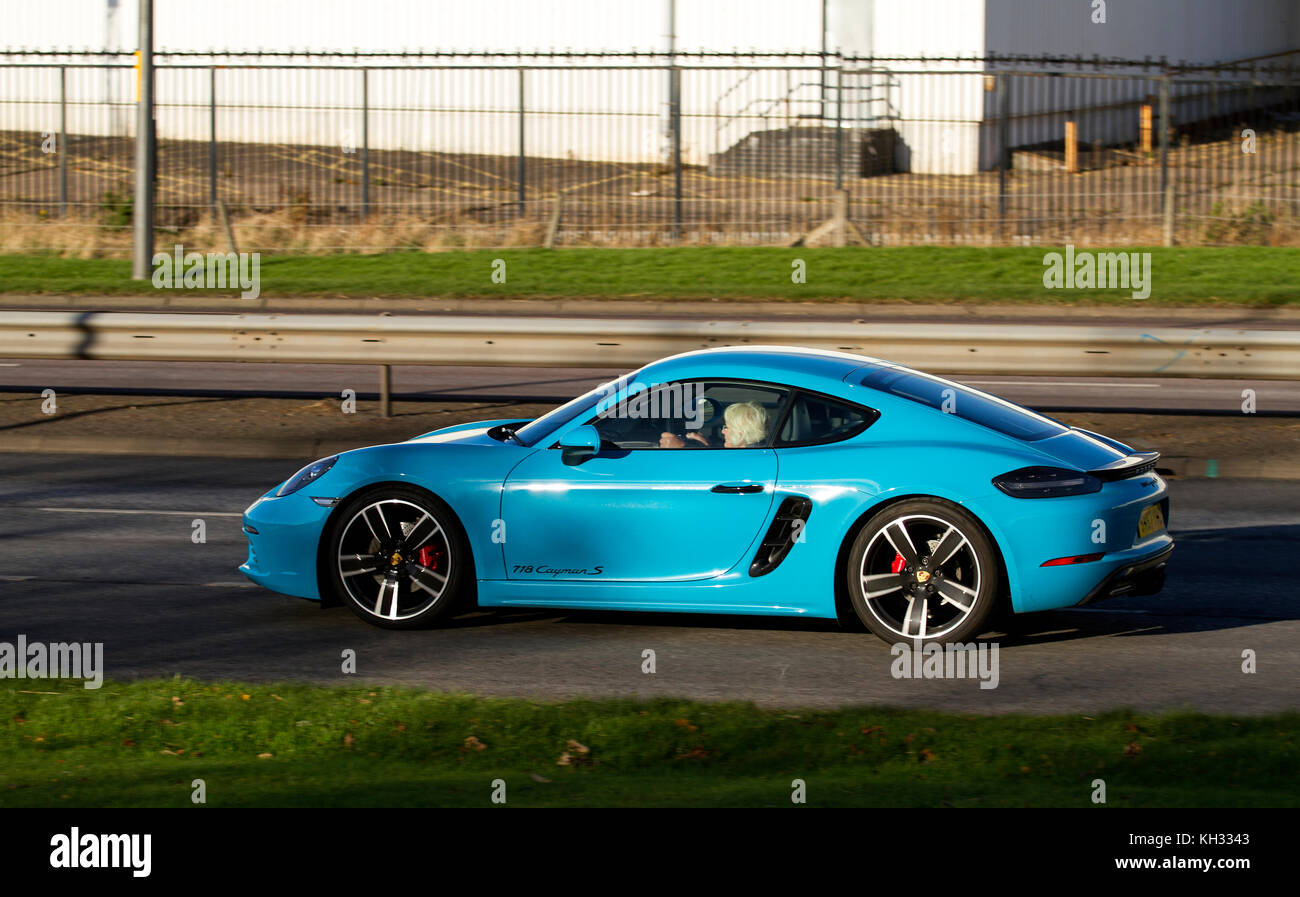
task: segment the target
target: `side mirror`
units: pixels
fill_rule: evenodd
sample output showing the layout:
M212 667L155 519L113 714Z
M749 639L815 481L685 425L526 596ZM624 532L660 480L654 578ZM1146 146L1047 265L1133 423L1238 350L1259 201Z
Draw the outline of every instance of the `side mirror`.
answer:
M560 437L559 446L562 451L562 459L565 464L574 465L582 462L598 453L601 443L601 436L594 426L588 424L577 427Z

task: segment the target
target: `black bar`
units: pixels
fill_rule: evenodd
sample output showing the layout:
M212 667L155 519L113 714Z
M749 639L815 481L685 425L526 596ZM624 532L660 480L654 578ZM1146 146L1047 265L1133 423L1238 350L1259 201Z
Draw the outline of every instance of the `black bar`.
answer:
M835 152L835 187L837 191L843 188L843 101L843 69L841 64L836 71L836 129Z
M526 174L525 149L525 70L521 67L518 71L518 155L517 170L518 192L518 207L521 217L525 211Z
M217 201L217 167L218 163L217 142L216 93L216 68L212 67L209 71L210 102L209 119L210 140L209 145L209 203L215 209Z
M368 69L362 68L362 75L362 205L363 217L369 216L370 206L369 142L368 137Z
M670 73L670 120L672 140L672 149L674 176L674 215L673 240L680 240L682 235L683 221L683 210L682 205L683 191L681 149L681 69L673 64Z
M67 158L68 154L67 137L67 71L66 66L60 66L60 130L57 149L58 155L59 173L60 217L67 218L68 187L67 178Z
M1007 170L1009 163L1009 136L1010 76L1006 74L997 74L996 79L998 120L996 140L997 145L998 189L998 211L1000 219L1005 219L1006 213L1007 185Z

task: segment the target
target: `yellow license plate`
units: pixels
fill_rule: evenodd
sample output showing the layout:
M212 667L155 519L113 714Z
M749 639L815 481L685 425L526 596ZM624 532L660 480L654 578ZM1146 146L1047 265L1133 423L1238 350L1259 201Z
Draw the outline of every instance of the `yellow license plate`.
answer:
M1144 509L1139 520L1138 529L1138 538L1144 538L1165 528L1165 520L1161 504L1155 504Z

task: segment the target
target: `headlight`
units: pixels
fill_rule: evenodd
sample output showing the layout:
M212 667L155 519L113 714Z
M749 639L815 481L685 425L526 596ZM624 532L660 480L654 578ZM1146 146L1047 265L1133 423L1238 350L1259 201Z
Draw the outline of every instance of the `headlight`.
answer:
M1087 473L1060 468L1041 466L1031 466L1000 475L992 480L993 485L1006 494L1018 498L1046 498L1088 494L1100 491L1102 484L1100 480Z
M287 480L276 492L276 496L284 496L297 491L316 480L330 469L339 457L335 455L313 462L300 470Z

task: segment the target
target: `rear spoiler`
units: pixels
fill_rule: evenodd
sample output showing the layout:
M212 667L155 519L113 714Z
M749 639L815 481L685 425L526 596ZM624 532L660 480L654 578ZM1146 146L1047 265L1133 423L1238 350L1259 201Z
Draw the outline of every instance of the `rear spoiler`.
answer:
M1092 476L1103 481L1112 481L1135 477L1151 472L1155 469L1160 453L1155 451L1135 452L1100 467L1087 471Z

